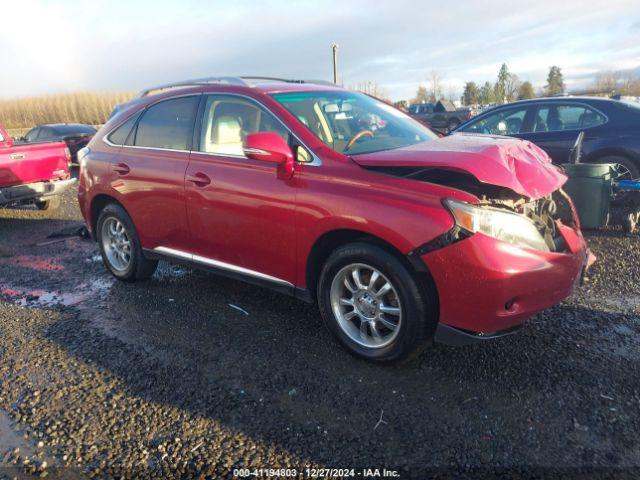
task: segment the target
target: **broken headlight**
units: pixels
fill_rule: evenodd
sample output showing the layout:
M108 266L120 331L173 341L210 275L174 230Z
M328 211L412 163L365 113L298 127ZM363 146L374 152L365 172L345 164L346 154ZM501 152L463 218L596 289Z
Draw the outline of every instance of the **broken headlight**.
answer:
M532 221L526 217L522 215L495 208L475 205L446 198L444 202L451 212L458 226L471 233L479 232L496 239L515 245L549 252L549 248L544 239Z

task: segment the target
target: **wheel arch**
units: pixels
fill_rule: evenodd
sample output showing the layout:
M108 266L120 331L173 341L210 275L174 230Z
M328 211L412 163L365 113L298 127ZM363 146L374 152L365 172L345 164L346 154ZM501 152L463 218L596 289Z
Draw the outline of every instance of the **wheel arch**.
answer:
M324 233L317 239L311 248L307 257L305 269L306 291L311 301L315 301L320 273L324 264L334 250L339 247L350 243L361 242L368 243L380 247L396 257L414 275L418 278L425 288L433 289L433 297L436 301L439 297L436 284L425 264L423 268L416 268L415 264L395 246L382 238L361 230L343 228L331 230ZM439 306L435 305L435 313L439 312Z
M96 230L98 219L100 213L107 205L112 204L116 204L122 208L129 216L129 213L122 203L112 196L107 194L102 193L97 195L91 200L90 207L90 218L91 234L93 239L96 240Z
M601 159L608 156L617 156L625 158L633 162L638 168L640 171L640 156L629 150L624 148L618 147L608 147L606 148L602 148L589 153L584 160L585 163L597 163Z

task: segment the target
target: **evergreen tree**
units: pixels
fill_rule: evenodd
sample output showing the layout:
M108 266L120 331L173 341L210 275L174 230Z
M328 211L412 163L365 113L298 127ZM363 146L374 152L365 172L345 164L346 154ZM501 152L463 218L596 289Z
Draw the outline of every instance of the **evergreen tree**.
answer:
M463 94L463 98L462 100L464 105L470 105L479 103L480 91L478 87L475 82L471 81L472 82L466 82Z
M479 98L481 103L485 105L492 104L496 102L494 88L491 83L487 81L480 89L480 94Z
M563 75L559 66L554 66L550 67L550 68L547 80L547 84L545 87L545 91L546 95L550 96L559 94L564 93L565 89L565 85L563 79Z
M507 97L507 88L510 81L511 75L506 64L503 63L499 71L497 80L494 88L495 98L496 103L503 103L508 100Z

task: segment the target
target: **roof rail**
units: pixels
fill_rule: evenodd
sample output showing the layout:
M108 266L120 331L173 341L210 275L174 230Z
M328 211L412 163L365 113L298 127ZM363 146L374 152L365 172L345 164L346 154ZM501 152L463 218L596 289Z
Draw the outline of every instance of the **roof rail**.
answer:
M222 76L218 77L206 77L169 83L147 88L138 93L136 98L142 98L154 91L160 91L177 88L215 83L224 83L232 85L248 86L250 80L256 80L303 84L304 83L310 83L335 86L335 84L331 82L323 80L313 80L287 79L275 77L261 76L243 76L239 77L233 76Z
M261 76L242 76L238 78L240 78L243 80L261 80L278 82L289 83L296 83L300 84L307 83L311 83L325 85L337 86L333 83L328 81L322 80L296 79L288 79L275 77Z
M242 76L238 78L240 78L243 80L259 80L279 82L290 83L304 83L304 81L300 80L280 78L279 77L259 76Z
M245 86L248 84L241 77L223 76L221 77L206 77L165 84L147 88L138 93L137 98L141 98L147 96L151 92L158 90L167 90L172 88L176 88L206 84L211 83L225 83L233 85L238 85Z

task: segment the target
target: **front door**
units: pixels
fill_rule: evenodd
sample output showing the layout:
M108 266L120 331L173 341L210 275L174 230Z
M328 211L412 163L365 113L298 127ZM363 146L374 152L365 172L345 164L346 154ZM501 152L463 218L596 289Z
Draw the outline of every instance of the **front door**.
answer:
M206 95L202 103L198 143L191 155L185 178L187 202L187 216L193 245L192 252L196 262L266 281L289 286L295 282L296 260L295 227L295 206L296 194L295 179L283 180L278 178L275 164L245 158L242 148L243 137L252 132L275 131L289 141L289 132L273 115L252 100L235 95Z

